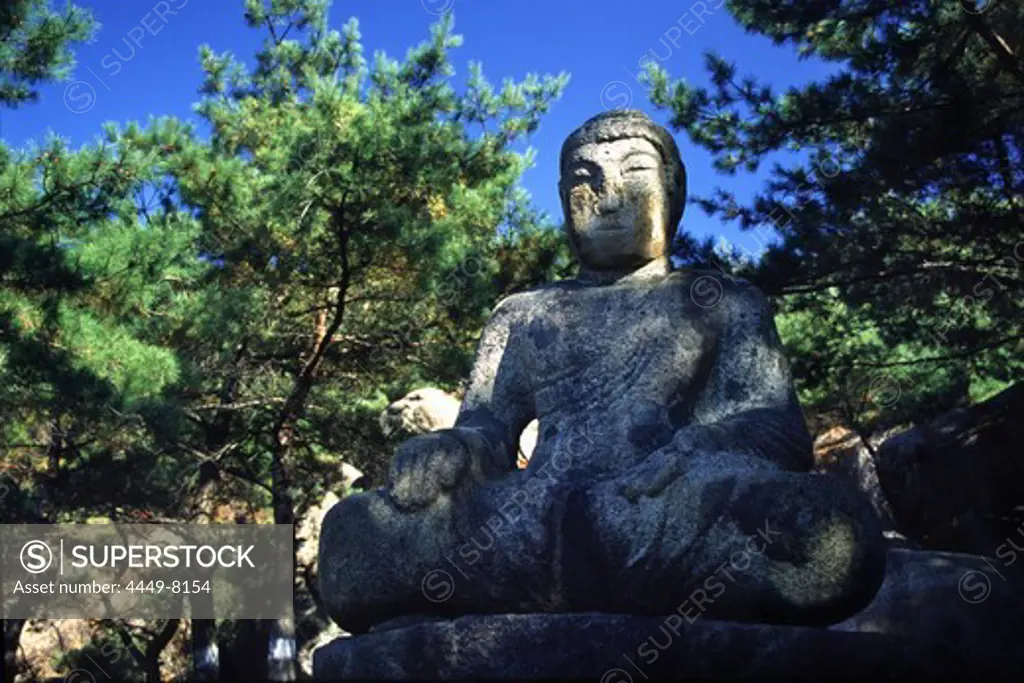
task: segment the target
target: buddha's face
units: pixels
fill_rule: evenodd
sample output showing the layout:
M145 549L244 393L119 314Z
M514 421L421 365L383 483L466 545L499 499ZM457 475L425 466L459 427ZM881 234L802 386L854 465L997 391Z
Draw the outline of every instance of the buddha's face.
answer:
M639 267L666 253L668 245L667 224L670 212L668 192L662 158L655 146L647 140L640 138L627 138L611 141L585 144L572 151L563 170L560 191L568 229L578 256L585 267L598 270Z

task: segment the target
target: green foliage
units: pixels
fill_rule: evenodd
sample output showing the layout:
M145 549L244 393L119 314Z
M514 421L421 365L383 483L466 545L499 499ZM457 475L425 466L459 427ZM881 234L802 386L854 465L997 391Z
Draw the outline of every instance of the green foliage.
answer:
M0 6L0 106L15 107L38 99L37 86L43 82L67 76L73 64L72 44L88 40L94 32L95 25L90 12L68 3L63 12L50 9L51 0L6 0Z
M1021 164L1024 135L1024 69L1019 28L1024 22L1024 6L1017 2L990 2L984 11L966 11L958 0L901 3L840 0L810 3L782 0L727 3L741 25L803 55L834 62L837 72L822 80L781 92L750 77L740 77L736 66L711 53L706 59L712 85L704 89L671 78L655 66L648 71L653 103L672 112L673 124L713 154L715 168L726 174L755 171L779 151L799 151L800 163L774 164L764 190L744 205L724 190L695 200L706 212L779 237L759 263L742 265L714 253L713 245L684 240L678 251L683 258L739 268L770 293L788 297L793 307L808 312L789 323L789 336L800 353L832 354L827 360L852 375L859 364L901 363L893 368L915 368L934 381L903 381L914 387L889 409L895 415L921 418L948 407L950 391L964 402L988 395L1020 376L1024 243ZM816 407L830 410L836 402L823 399L838 388L836 374L822 372L802 378ZM822 331L819 320L835 322ZM797 363L813 365L805 354Z
M202 228L196 244L211 267L189 324L178 331L191 341L182 351L190 396L244 406L227 418L231 425L226 443L235 443L256 480L272 474L274 446L287 431L288 453L313 453L301 460L315 467L331 454L372 470L381 470L381 444L374 415L407 386L424 381L451 386L463 377L484 313L503 292L499 287L541 277L554 268L555 257L526 264L507 282L499 274L498 250L517 239L543 240L536 216L515 186L529 159L509 148L532 129L566 83L564 77L508 82L497 93L475 67L464 93L454 90L448 52L461 42L445 21L436 26L429 41L409 51L403 63L379 53L370 65L363 59L357 23L351 20L340 33L327 28L325 2L247 2L246 21L267 34L251 74L239 61L204 46L201 59L206 75L199 111L214 131L208 144L157 126L133 141L145 152L172 141L176 151L163 160L183 212L196 216Z
M380 476L389 455L375 418L387 402L419 383L455 388L465 375L486 313L501 296L566 272L569 263L556 230L532 208L517 182L533 156L512 150L533 129L567 82L564 75L492 87L475 65L466 88L456 90L448 52L461 42L444 21L400 62L381 55L366 63L354 19L338 32L327 26L327 1L246 3L244 20L267 36L251 73L232 56L200 50L205 77L197 110L213 132L207 140L175 118L105 128L102 142L73 151L57 137L23 150L0 149L0 323L0 406L9 418L1 427L8 475L17 480L20 510L28 502L50 518L214 515L220 501L247 508L250 518L271 502L301 509L336 486L340 459Z
M170 260L167 251L180 246L180 240L159 239L157 223L148 220L138 197L146 184L154 181L152 160L128 149L115 131L108 130L104 141L73 151L58 137L14 151L0 145L0 410L6 418L0 426L5 472L18 494L5 498L5 519L63 519L116 509L114 491L125 494L118 501L124 508L168 504L173 489L164 487L174 466L151 449L147 430L135 411L162 399L162 392L178 380L180 369L176 353L151 339L159 326L143 322L148 315L160 315L169 305L163 270L151 266ZM88 15L70 5L63 16L46 12L42 3L21 3L5 6L8 32L0 20L0 55L23 49L26 40L34 47L11 62L0 59L0 68L10 104L32 100L29 85L60 74L70 59L67 42L82 37ZM111 469L99 478L96 468L107 464Z
M100 680L104 675L112 680L141 683L147 679L140 667L136 664L116 633L111 629L103 629L98 636L83 647L54 655L54 669L59 672L67 672L69 679L79 678Z

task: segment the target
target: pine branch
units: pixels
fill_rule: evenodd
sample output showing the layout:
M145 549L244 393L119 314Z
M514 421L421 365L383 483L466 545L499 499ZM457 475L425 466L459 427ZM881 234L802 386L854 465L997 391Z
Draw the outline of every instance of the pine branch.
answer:
M1024 340L1024 335L1017 335L999 339L992 342L972 347L964 351L953 354L920 358L910 360L885 363L852 363L852 367L870 367L879 368L905 366L929 363L940 363L968 358L978 355L980 352L1001 347L1013 342Z

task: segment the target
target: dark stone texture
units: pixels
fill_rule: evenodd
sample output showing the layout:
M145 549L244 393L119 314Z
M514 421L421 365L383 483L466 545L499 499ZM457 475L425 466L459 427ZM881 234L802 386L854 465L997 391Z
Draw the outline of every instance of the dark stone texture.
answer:
M889 438L876 450L875 461L881 487L891 505L898 530L929 548L983 554L1010 553L1007 538L1023 539L1016 536L1023 520L1019 516L1024 503L1024 419L1024 383L1018 383L983 403L947 413L927 424L914 427Z
M982 660L1000 649L1017 649L1024 640L1024 580L1017 574L1008 572L998 559L967 554L895 549L887 552L887 574L882 586L870 604L855 616L833 625L831 629L881 633L917 637L939 648L952 646L983 666Z
M406 614L456 615L478 612L513 612L602 611L657 615L680 603L698 586L729 585L725 595L709 609L717 618L778 623L826 623L849 616L868 604L881 582L885 564L881 540L869 506L839 479L754 466L715 455L694 459L687 473L670 482L660 495L631 502L622 495L620 479L574 482L522 474L472 489L465 495L412 516L393 506L383 490L346 498L327 514L321 537L321 591L329 612L344 629L357 634L382 621Z
M850 616L869 603L882 580L885 564L883 539L870 506L848 481L808 474L813 461L810 439L767 298L751 284L710 271L672 269L667 253L685 201L685 173L671 135L640 112L615 112L590 119L563 148L560 185L569 237L581 265L579 278L512 295L498 304L482 334L466 394L454 426L407 439L396 451L385 488L344 499L326 517L320 543L321 595L334 621L353 634L402 615L602 611L654 616L663 614L696 590L715 595L729 582L729 591L712 601L708 616L739 621L822 624ZM541 434L525 471L516 471L516 446L525 427L535 419Z
M596 613L472 615L450 620L416 621L414 617L381 624L372 633L338 640L314 653L314 675L319 679L421 679L476 678L491 679L583 677L618 683L660 678L782 677L788 680L887 679L910 676L942 678L1019 674L1024 664L1021 587L1004 580L982 557L896 550L889 552L888 573L883 587L871 604L857 616L826 628L738 623L712 620L690 607L680 606L671 616L634 616ZM986 578L969 585L991 587L985 598L965 587L964 575Z
M787 679L820 680L837 676L873 678L918 673L937 675L950 669L930 654L922 662L911 641L874 634L854 634L800 627L743 625L727 622L702 621L668 625L665 618L587 614L466 616L453 621L422 624L341 640L319 649L314 656L314 675L319 679L586 679L625 683L653 678L729 678L743 676L783 676Z
M813 471L832 474L849 480L862 492L872 505L884 533L889 534L897 534L897 526L893 518L892 508L881 487L874 457L862 438L851 430L837 427L822 435L815 444L815 455L816 461Z

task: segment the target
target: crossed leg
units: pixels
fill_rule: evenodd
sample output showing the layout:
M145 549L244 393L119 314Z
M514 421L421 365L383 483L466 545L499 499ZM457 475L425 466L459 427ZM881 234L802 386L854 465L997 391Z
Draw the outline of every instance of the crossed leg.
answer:
M714 453L690 459L685 472L656 497L627 501L619 491L618 480L602 482L570 496L560 536L565 539L563 574L574 577L564 584L574 590L567 598L571 610L660 615L677 612L692 620L703 614L710 618L760 622L817 625L838 622L865 607L878 591L885 573L885 551L881 531L868 501L848 482L837 477L783 471L764 461L725 453Z
M825 624L839 621L866 606L880 586L886 566L882 537L870 506L849 483L834 477L781 471L764 462L728 454L712 454L690 460L686 471L657 496L629 502L620 491L624 476L582 486L518 472L503 480L444 497L423 511L411 514L394 508L383 490L352 496L337 504L324 519L320 549L320 583L329 614L346 630L357 634L382 621L404 615L456 615L469 613L593 611L661 615L677 612L714 618L775 623Z

